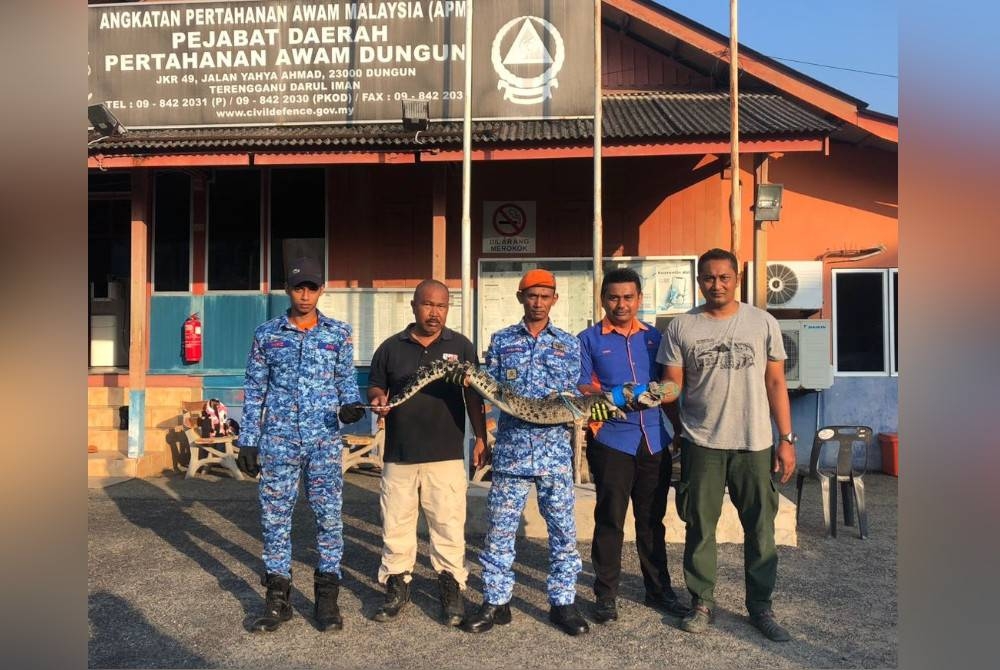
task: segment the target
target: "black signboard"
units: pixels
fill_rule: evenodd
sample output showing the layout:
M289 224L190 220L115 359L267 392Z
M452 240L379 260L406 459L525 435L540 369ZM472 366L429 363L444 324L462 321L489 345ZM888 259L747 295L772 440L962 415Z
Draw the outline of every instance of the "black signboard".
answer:
M427 99L431 119L462 119L465 59L472 57L474 118L559 118L593 116L593 5L576 0L476 0L473 6L473 47L465 45L465 17L471 3L461 0L420 0L380 2L308 2L289 0L241 0L226 2L149 3L92 6L89 11L89 104L104 102L128 128L346 123L401 120L401 99Z

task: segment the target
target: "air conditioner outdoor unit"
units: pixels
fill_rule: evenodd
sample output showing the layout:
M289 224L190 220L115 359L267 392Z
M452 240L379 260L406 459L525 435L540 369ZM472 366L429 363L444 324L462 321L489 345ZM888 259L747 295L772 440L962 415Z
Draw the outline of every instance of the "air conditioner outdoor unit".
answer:
M823 261L769 261L767 265L767 309L821 309L823 301ZM753 304L754 263L749 260L743 281L745 301Z
M826 319L789 320L779 320L786 355L785 370L787 385L790 390L801 389L817 390L830 388L833 383L833 369L830 356L830 346L831 340L830 321Z

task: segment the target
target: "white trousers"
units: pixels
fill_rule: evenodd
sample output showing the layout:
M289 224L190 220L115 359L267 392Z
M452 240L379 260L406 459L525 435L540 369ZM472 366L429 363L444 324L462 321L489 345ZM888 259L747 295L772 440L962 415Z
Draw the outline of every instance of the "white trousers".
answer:
M422 509L428 526L430 542L430 561L435 572L448 571L464 589L468 574L465 562L465 529L467 481L464 460L450 460L436 462L412 464L391 462L384 464L381 483L380 506L383 524L383 541L382 558L378 573L378 582L384 585L389 575L412 572L416 562L418 512Z

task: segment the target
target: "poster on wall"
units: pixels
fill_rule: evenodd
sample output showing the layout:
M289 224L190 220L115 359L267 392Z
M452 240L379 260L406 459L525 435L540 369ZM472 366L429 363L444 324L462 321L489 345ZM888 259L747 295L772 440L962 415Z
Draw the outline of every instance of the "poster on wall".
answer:
M488 254L527 254L534 253L536 248L536 201L485 201L483 216L483 243L482 252Z
M690 260L665 261L662 266L657 268L655 276L655 289L656 311L657 315L683 313L695 307L695 274L694 261Z

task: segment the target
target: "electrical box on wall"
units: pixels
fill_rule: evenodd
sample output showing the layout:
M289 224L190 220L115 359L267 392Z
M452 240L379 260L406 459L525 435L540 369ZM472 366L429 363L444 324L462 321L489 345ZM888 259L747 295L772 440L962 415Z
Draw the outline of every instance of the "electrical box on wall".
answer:
M767 309L817 310L822 308L823 298L823 261L769 261L767 265ZM751 260L747 265L743 283L745 302L753 304L754 264Z
M814 319L796 320L779 320L786 355L785 370L787 385L790 390L804 389L815 390L830 388L833 384L833 368L830 355L831 334L830 321L826 319Z

